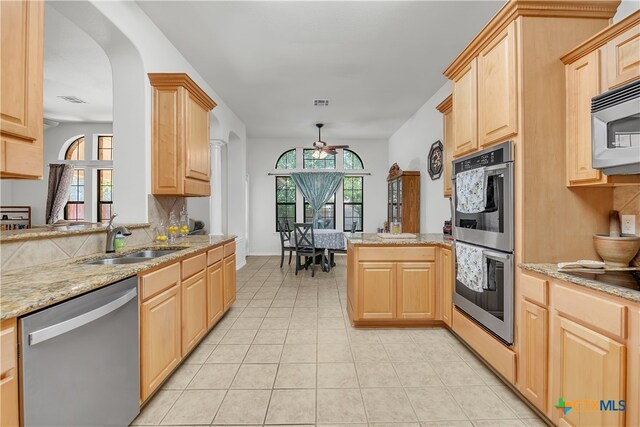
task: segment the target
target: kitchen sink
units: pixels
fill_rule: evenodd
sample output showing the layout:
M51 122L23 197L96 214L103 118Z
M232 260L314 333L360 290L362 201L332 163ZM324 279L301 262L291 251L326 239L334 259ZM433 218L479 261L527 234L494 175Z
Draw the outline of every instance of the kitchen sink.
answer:
M106 258L94 260L86 263L86 264L101 265L106 265L129 264L147 261L156 258L178 251L180 249L157 249L155 250L144 250L136 252L120 257Z
M86 263L86 264L101 265L129 264L147 261L150 258L121 257L117 258L107 258L99 259L92 261Z
M128 258L155 258L169 254L177 251L180 249L159 249L157 250L145 250L129 254L124 257Z

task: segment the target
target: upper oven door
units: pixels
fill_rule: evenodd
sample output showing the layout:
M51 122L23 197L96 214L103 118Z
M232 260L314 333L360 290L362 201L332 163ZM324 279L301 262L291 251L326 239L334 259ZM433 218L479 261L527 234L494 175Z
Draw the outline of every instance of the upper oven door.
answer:
M508 162L486 167L486 185L485 191L490 192L487 196L491 201L483 212L477 213L463 213L458 210L455 179L452 195L453 209L453 234L455 239L461 241L507 252L514 252L514 201L513 162Z

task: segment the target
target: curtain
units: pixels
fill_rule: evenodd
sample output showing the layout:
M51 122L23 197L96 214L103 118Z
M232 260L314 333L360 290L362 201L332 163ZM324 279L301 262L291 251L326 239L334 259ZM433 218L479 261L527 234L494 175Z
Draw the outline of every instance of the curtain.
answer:
M342 181L344 177L344 173L338 172L300 172L291 174L293 181L300 190L307 201L313 212L313 222L314 228L317 228L319 217L319 211L331 197L335 192Z
M46 224L53 224L63 216L63 210L69 198L74 170L74 166L70 164L51 164L49 172L48 191L46 209Z

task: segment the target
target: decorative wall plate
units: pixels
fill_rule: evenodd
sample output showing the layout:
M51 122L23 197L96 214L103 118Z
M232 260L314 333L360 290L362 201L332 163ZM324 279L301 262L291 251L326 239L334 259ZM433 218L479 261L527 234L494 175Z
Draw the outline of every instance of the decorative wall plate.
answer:
M444 156L443 149L443 143L439 140L432 144L430 149L427 161L427 170L432 180L439 179L442 173L443 169Z

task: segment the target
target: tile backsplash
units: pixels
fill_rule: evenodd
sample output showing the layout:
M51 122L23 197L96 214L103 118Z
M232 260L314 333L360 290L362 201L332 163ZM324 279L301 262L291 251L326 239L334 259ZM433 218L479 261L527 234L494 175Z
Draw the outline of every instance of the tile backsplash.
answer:
M640 185L635 185L631 186L622 186L614 188L613 197L613 209L618 211L622 215L635 215L636 223L636 235L640 236ZM632 262L633 265L640 266L640 251Z
M105 252L106 242L106 231L93 233L63 236L17 241L9 241L0 243L0 268L3 272L21 268L26 268L47 263L67 260L67 259ZM152 243L155 236L151 228L147 226L139 228L131 228L131 236L125 237L125 247Z
M640 185L636 185L632 186L623 186L615 188L613 194L614 199L613 204L613 209L618 211L622 215L635 215L636 219L636 235L640 236Z
M148 197L148 221L151 225L152 230L162 221L165 225L168 224L169 216L172 210L178 215L186 204L186 198L181 196L155 196L150 194Z

